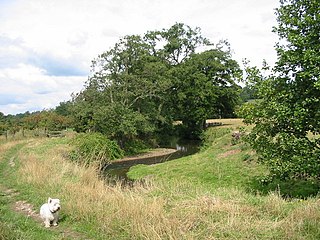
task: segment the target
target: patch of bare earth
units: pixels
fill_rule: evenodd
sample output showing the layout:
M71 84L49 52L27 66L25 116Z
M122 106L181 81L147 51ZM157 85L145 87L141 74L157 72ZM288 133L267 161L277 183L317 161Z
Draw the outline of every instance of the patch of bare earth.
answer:
M11 208L14 212L22 214L28 217L29 218L31 218L40 224L44 224L38 212L34 206L26 201L21 200L17 201L16 202L15 198L18 194L19 196L19 192L13 189L7 188L4 186L0 184L0 188L1 196L3 196L9 198L12 205ZM49 229L56 232L59 232L64 238L71 239L79 239L81 240L86 239L90 239L88 238L82 234L65 227L53 227ZM9 163L8 163L10 167L15 167L15 157L12 157L9 161Z
M177 151L176 149L164 148L157 148L145 153L134 156L127 157L116 161L114 162L130 161L139 159L143 159L155 157L159 157L164 156L175 153Z
M239 149L233 149L235 150L230 150L224 153L218 155L219 158L224 158L238 153L242 151Z
M40 217L33 208L33 205L24 201L16 201L14 205L14 210L17 212L23 213L25 215L32 218L38 222L42 222L41 221Z
M1 185L0 184L0 189L2 193L2 197L3 196L10 198L12 203L12 210L17 213L23 214L29 218L31 218L40 224L43 224L42 220L40 216L34 206L26 201L16 201L15 202L14 197L20 194L16 190L12 189L8 189ZM52 231L59 232L64 238L71 239L78 239L83 240L90 239L82 234L65 227L61 227L57 226L59 227L51 227L50 230Z

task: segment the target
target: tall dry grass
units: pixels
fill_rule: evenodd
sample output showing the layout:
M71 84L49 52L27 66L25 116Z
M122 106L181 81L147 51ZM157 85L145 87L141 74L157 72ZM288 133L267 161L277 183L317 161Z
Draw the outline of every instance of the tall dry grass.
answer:
M9 149L18 144L22 142L21 140L9 141L5 141L4 139L3 143L0 144L0 154L2 154L2 155Z
M134 238L161 239L165 236L176 239L179 235L175 231L174 227L176 219L166 217L166 202L162 197L147 197L155 187L150 183L136 184L132 187L125 187L120 183L110 186L103 180L98 178L97 174L96 167L92 166L88 168L76 165L63 158L61 149L54 149L42 158L33 153L25 154L20 155L21 167L19 171L19 183L31 186L45 199L49 196L58 197L63 201L63 211L71 221L80 221L94 223L99 228L99 232L109 237L122 235L122 237L128 240L130 236Z
M169 185L163 182L153 183L152 179L136 183L132 186L124 186L120 183L110 185L98 177L95 166L87 168L71 163L64 158L65 146L53 147L49 152L39 154L35 151L24 151L20 156L21 165L18 173L18 180L20 184L29 186L42 200L50 196L62 199L62 214L67 219L63 224L70 225L74 223L91 226L98 239L298 239L306 234L305 225L319 220L319 201L312 200L305 202L293 203L283 200L277 193L272 193L267 196L256 196L231 187L218 189L212 193L200 188L196 189L192 185L179 180L171 182ZM38 142L32 142L32 147L37 146Z

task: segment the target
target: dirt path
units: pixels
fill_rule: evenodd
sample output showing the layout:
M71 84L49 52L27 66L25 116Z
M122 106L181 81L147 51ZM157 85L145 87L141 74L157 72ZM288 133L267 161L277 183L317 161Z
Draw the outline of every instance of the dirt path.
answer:
M16 190L8 187L1 183L0 184L0 199L5 198L7 199L6 203L13 212L25 215L27 218L31 218L44 228L45 228L42 220L39 213L40 206L38 207L33 206L32 204L26 201L22 200L17 200L20 193ZM69 228L64 226L59 225L56 227L50 227L47 231L53 231L60 234L63 239L72 239L87 240L91 239L84 235ZM18 161L17 157L15 152L9 159L7 164L9 168L14 168L16 165L16 161ZM5 172L1 174L7 174Z
M9 189L4 186L0 184L0 190L2 194L0 195L3 197L8 197L12 206L11 209L16 212L22 213L28 217L30 217L36 221L40 223L41 223L41 221L40 217L36 212L33 207L32 204L28 203L25 201L20 201L22 200L16 201L15 199L19 194L20 193L13 189Z
M39 225L43 225L43 223L38 212L34 206L26 201L22 201L22 200L17 201L16 198L19 194L16 190L7 188L1 184L0 183L0 187L1 197L5 197L9 199L11 206L12 211L22 214L29 218L31 218L35 221L39 223ZM49 231L53 231L59 233L65 239L89 240L90 238L87 237L82 234L65 227L58 226L56 227L52 227L47 230Z

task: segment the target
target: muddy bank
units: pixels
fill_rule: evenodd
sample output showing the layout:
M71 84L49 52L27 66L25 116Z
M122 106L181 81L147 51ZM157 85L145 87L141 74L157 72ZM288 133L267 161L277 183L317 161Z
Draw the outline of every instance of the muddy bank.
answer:
M113 163L118 163L130 161L142 160L151 158L155 157L159 157L166 156L170 154L172 154L178 151L177 149L165 148L155 148L157 149L152 149L151 151L137 155L123 158L112 162Z
M129 171L130 167L134 166L138 164L145 164L147 165L156 164L176 159L189 155L193 154L199 151L200 141L177 141L180 139L176 139L166 146L161 148L157 148L153 149L148 152L141 154L133 156L123 158L112 162L107 166L103 170L103 174L107 176L124 180L128 180L127 175L128 170Z

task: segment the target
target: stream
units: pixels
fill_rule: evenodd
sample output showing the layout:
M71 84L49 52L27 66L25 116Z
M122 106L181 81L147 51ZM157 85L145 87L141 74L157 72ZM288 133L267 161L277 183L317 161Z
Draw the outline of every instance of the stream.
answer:
M132 166L139 164L144 164L148 165L160 163L180 158L185 156L194 154L198 152L200 148L201 141L187 140L179 140L174 138L166 145L160 147L165 148L175 149L176 151L170 154L160 156L156 156L145 158L138 158L131 160L125 161L121 161L112 163L105 168L103 175L113 178L123 180L128 180L127 173Z

